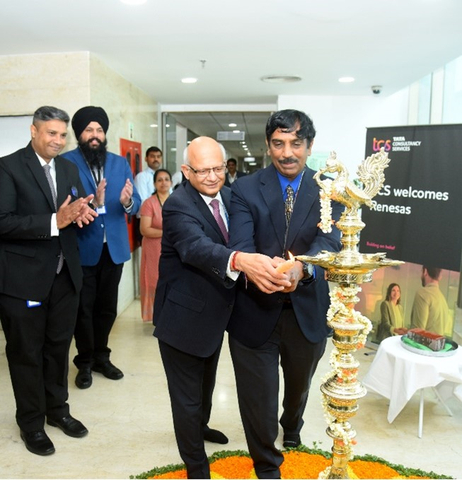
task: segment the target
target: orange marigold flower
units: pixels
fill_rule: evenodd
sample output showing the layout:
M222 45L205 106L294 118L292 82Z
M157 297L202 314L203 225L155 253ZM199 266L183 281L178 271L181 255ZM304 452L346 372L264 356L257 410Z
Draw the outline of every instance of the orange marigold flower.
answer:
M243 479L250 478L250 473L253 468L253 462L251 458L245 457L238 457L234 456L232 457L223 458L217 460L211 464L211 471L212 471L227 479Z
M186 469L182 469L184 470L178 470L170 472L169 472L152 477L150 478L161 479L187 479L187 476Z
M397 471L386 465L376 462L369 462L361 460L357 460L349 462L350 466L354 472L359 478L380 479L390 479L395 478L400 475Z
M284 453L284 462L281 467L281 474L282 478L307 479L317 479L320 472L330 465L331 461L320 455L307 455L302 452L293 451Z
M323 455L294 450L283 453L284 461L281 467L281 478L286 479L317 479L320 473L332 465L332 459L327 459ZM232 455L212 461L210 466L211 472L211 478L238 479L255 479L256 477L251 458L244 456ZM349 478L368 479L422 479L430 477L411 476L404 477L391 467L375 461L358 460L348 462L348 472ZM187 479L186 469L179 469L148 478L159 479ZM338 441L339 446L344 445L343 440ZM353 438L352 443L357 444Z

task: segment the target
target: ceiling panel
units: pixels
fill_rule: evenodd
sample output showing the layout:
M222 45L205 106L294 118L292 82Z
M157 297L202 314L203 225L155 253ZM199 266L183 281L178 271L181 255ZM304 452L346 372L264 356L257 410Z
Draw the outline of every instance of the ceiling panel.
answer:
M260 166L266 150L265 141L265 126L271 112L214 112L180 113L177 112L169 114L179 123L198 136L208 136L217 140L217 132L222 131L232 132L234 130L239 130L245 133L245 141L250 150L252 156L257 157L255 158ZM229 157L233 157L240 160L240 166L243 158L248 155L240 141L221 141L227 151ZM235 123L237 127L230 127L229 123Z

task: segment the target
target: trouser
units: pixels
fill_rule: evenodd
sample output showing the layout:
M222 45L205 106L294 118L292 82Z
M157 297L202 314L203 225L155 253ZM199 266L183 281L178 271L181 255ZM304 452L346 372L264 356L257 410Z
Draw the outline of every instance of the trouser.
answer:
M95 362L100 363L108 360L111 351L108 347L109 336L117 315L118 290L124 264L115 264L111 258L105 242L99 262L94 266L83 266L83 286L81 291L77 322L74 334L78 353L74 359L74 363L79 369L83 367L91 367Z
M68 365L69 349L75 325L79 296L75 290L65 261L63 268L56 276L49 294L39 305L29 308L24 300L0 294L0 317L6 340L6 352L16 404L16 420L19 427L27 433L43 429L46 416L53 419L61 418L69 414L68 395Z
M249 348L230 336L229 343L235 372L240 412L250 453L254 462L255 471L259 478L280 478L280 466L283 461L283 455L274 445L278 435L279 361L280 358L284 377L284 388L283 411L280 422L285 434L299 434L303 424L303 416L307 401L310 384L319 361L325 350L327 339L315 344L308 341L301 331L292 308L283 309L275 329L267 342L257 348Z
M186 466L188 478L210 478L210 469L204 446L204 427L208 424L211 412L213 391L215 386L217 366L222 345L209 357L203 358L188 354L172 347L164 342L159 341L159 346L162 359L167 378L172 410L175 434L181 458Z

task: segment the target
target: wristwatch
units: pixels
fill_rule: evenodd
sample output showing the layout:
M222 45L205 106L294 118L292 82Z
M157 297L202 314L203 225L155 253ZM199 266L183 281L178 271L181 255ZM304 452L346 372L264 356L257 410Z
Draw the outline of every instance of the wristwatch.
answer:
M303 275L303 280L310 279L313 277L314 269L313 265L310 263L306 262L302 262L302 266L304 277Z

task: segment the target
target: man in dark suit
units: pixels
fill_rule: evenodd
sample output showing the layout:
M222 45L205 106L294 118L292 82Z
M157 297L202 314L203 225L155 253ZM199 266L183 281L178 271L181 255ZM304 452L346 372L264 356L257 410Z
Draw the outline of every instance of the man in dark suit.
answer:
M225 180L225 186L231 187L232 183L239 178L244 176L247 174L245 173L237 170L237 160L233 158L229 158L227 161L227 172Z
M280 478L279 467L283 460L282 454L275 446L278 430L279 360L283 369L284 385L283 413L280 419L284 432L284 447L296 447L301 443L300 434L311 379L324 352L329 331L325 321L329 303L328 286L321 269L295 260L291 269L286 272L291 282L291 286L270 296L265 294L243 279L238 283L235 304L228 327L230 346L235 372L240 410L250 452L258 478ZM315 131L312 120L301 111L283 110L271 115L266 128L268 152L272 160L271 165L233 184L230 214L230 237L229 248L244 252L258 252L269 256L308 255L314 255L323 250L338 251L340 247L340 232L334 227L332 233L324 234L317 226L320 221L319 187L313 178L315 172L305 166L307 158L311 153ZM337 203L333 208L333 218L338 219L342 208Z
M6 340L6 351L16 403L16 420L27 449L37 455L50 455L56 450L44 430L45 416L48 424L59 428L71 437L84 437L88 432L83 424L70 415L68 402L68 355L75 324L82 278L77 241L76 226L87 224L97 215L88 205L94 195L82 198L85 192L79 178L78 168L57 154L65 147L69 118L67 113L54 107L41 107L35 112L31 129L31 141L27 147L0 159L0 190L2 194L0 205L0 317Z
M210 478L210 470L204 447L204 439L218 443L228 443L225 435L208 427L217 367L224 333L234 302L234 282L241 270L255 277L264 277L266 269L274 270L273 261L261 255L236 254L227 248L227 213L229 206L230 190L223 186L225 173L224 148L214 140L207 137L198 137L189 144L182 169L187 181L181 184L163 205L163 226L162 251L159 267L159 281L157 286L154 309L155 335L158 339L161 356L167 378L171 401L175 433L181 457L186 465L188 478ZM285 285L290 285L284 274L275 274L275 282L280 281ZM239 269L235 264L234 260L239 260Z

